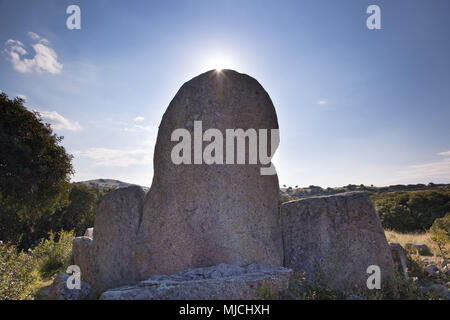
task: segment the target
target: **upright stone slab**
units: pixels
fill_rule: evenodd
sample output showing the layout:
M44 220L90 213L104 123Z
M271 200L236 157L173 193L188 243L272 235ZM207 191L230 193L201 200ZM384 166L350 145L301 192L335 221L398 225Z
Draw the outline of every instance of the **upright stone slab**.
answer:
M369 196L363 192L350 192L329 196L308 198L284 203L281 207L282 225L284 246L285 266L304 273L308 281L327 285L334 290L350 293L359 292L367 289L366 283L369 276L366 269L373 264L381 268L381 286L393 271L393 262L389 246L379 219Z
M172 132L176 129L183 128L188 130L194 140L194 121L202 121L203 131L212 128L219 129L223 136L224 160L226 156L225 143L226 129L269 129L278 129L277 115L269 95L257 81L249 76L230 70L206 72L184 84L169 105L160 124L154 155L154 175L151 189L145 200L143 215L137 239L136 261L142 280L154 274L174 274L189 268L211 266L223 263L241 265L256 263L272 265L282 265L282 242L278 214L278 201L279 187L277 175L261 175L259 164L174 164L171 159L171 150L179 141L171 141ZM203 142L204 148L211 142Z
M117 189L106 194L101 201L96 211L95 228L95 235L93 239L85 236L75 238L73 242L73 250L74 263L81 268L81 279L89 283L97 291L101 292L109 288L117 287L122 285L135 283L140 280L135 260L136 242L136 236L142 216L143 201L145 194L141 187L135 186Z

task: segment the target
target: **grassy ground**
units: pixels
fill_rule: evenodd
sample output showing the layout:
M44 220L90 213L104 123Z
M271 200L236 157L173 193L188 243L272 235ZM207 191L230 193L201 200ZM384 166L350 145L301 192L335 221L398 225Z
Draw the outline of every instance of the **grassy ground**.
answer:
M430 232L414 233L400 233L395 231L389 230L385 230L385 234L388 242L397 242L401 244L405 248L406 243L423 243L427 245L431 252L435 256L441 256L439 249L435 242L432 241ZM447 252L450 252L450 244L447 248Z

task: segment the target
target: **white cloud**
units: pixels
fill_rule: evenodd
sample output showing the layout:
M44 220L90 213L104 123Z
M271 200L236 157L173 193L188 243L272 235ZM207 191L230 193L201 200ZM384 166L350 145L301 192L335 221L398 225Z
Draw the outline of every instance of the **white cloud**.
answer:
M450 156L450 151L445 151L447 152L442 152L438 153L438 155L445 156Z
M440 161L410 166L403 170L399 172L402 177L410 179L422 180L426 180L433 181L438 179L450 180L450 158L445 158Z
M49 41L33 32L29 32L28 35L31 39L37 43L33 44L32 47L35 53L34 58L23 58L24 55L28 54L23 43L17 40L10 39L5 42L6 48L4 51L9 58L15 70L22 73L42 72L44 71L53 74L60 74L62 69L62 64L58 61L58 57L55 51L49 47Z
M134 120L136 122L140 122L145 120L145 118L141 116L137 116Z
M322 100L319 100L315 103L319 105L324 105L328 102L326 100L320 99Z
M123 167L127 167L133 165L152 165L152 158L153 150L150 148L126 149L119 149L99 148L95 148L90 148L86 151L76 151L72 153L76 156L85 157L94 160L95 164L101 166Z
M18 94L17 97L22 99L25 100L28 98L26 96L22 94Z
M43 110L45 111L38 111L40 114L43 120L49 123L54 130L61 130L78 131L82 129L81 125L77 122L72 121L64 117L55 111L47 111Z

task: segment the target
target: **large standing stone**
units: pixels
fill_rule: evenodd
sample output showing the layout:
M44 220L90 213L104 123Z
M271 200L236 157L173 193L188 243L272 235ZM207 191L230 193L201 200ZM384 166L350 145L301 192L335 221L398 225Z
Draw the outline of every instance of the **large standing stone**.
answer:
M187 129L194 139L194 121L202 121L203 132L211 127L220 130L224 138L224 158L226 157L225 144L226 129L269 129L278 129L277 116L270 97L259 83L249 76L229 70L207 72L185 83L178 92L167 109L160 125L154 155L154 175L152 185L144 205L144 212L138 234L137 261L141 278L146 278L154 274L173 274L189 268L216 265L222 263L242 265L261 263L272 265L282 265L282 242L278 214L278 200L279 188L277 175L260 175L260 164L174 164L171 159L171 150L178 142L171 142L172 131L179 128ZM204 147L211 142L202 142Z
M284 296L288 289L292 270L286 268L255 264L244 267L233 265L221 264L217 266L189 269L184 272L170 276L156 275L147 280L140 282L138 285L112 289L104 292L99 299L106 300L197 300L201 299L228 300L276 299Z
M74 263L81 268L81 279L89 283L98 291L127 284L135 283L141 280L138 275L135 261L136 235L142 216L142 205L145 194L141 187L133 186L117 189L106 194L101 201L97 210L95 224L95 235L94 239L85 236L75 238L73 242L73 251Z
M381 268L381 287L393 271L393 262L389 246L379 219L372 203L368 195L362 192L350 192L336 195L310 198L284 203L281 208L283 236L285 255L285 266L295 270L305 272L308 281L324 284L337 291L350 292L367 289L366 283L369 276L366 272L369 266L376 265Z

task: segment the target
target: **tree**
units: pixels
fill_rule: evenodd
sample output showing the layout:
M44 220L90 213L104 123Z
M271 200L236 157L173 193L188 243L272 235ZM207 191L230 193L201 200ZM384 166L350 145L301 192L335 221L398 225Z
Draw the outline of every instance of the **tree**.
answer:
M68 155L64 147L59 144L63 138L54 134L49 124L43 123L39 113L27 110L23 104L23 100L19 98L11 99L5 94L1 92L0 97L0 222L0 240L6 240L11 234L11 228L17 229L13 232L20 232L24 233L32 231L34 223L44 210L48 210L58 202L62 195L70 189L69 179L73 171L71 162L72 156Z

